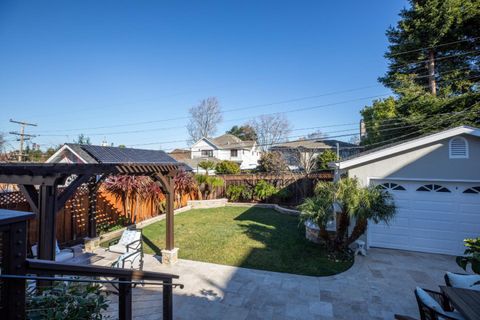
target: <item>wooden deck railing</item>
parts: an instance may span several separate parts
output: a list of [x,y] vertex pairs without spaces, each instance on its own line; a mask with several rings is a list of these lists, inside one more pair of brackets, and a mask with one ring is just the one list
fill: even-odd
[[7,319],[24,319],[26,315],[26,283],[29,279],[37,281],[38,288],[50,284],[54,281],[88,282],[95,283],[108,283],[118,285],[119,306],[118,311],[118,317],[122,320],[128,320],[132,318],[132,287],[136,284],[158,285],[163,287],[163,320],[173,320],[173,287],[178,286],[182,288],[181,284],[173,283],[173,279],[179,279],[178,275],[163,273],[116,268],[60,263],[44,260],[26,259],[26,235],[27,220],[32,218],[33,214],[2,210],[0,216],[0,310]]

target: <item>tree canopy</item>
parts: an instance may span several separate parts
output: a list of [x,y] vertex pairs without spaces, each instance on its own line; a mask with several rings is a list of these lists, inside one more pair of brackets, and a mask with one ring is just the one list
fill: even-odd
[[393,91],[393,96],[377,100],[365,107],[360,111],[365,124],[367,136],[363,137],[361,143],[371,148],[387,143],[413,138],[420,135],[459,125],[478,125],[480,121],[480,94],[478,82],[480,76],[480,0],[410,0],[410,6],[400,11],[400,19],[397,25],[388,29],[386,34],[390,44],[385,55],[389,62],[389,66],[385,75],[378,80]]
[[257,136],[255,131],[253,127],[247,124],[240,126],[234,125],[230,130],[226,131],[226,133],[231,134],[235,136],[244,141],[249,140],[257,140]]

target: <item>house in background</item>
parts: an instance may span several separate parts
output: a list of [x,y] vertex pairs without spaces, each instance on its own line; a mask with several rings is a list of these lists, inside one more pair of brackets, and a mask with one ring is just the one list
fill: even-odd
[[336,163],[337,176],[344,175],[358,178],[362,186],[377,185],[386,190],[393,196],[397,209],[394,219],[387,225],[383,223],[369,225],[366,236],[368,246],[457,255],[464,254],[464,238],[477,238],[480,230],[480,129],[466,126],[460,126],[429,135],[367,151]]
[[320,139],[316,140],[310,139],[304,139],[300,140],[296,140],[274,145],[270,150],[272,151],[279,152],[283,157],[290,169],[294,171],[299,170],[303,170],[304,162],[312,160],[325,151],[330,150],[337,152],[337,148],[338,146],[340,158],[345,158],[358,153],[359,149],[357,145],[337,140],[329,139]]
[[258,165],[261,153],[257,145],[256,141],[244,141],[233,135],[229,134],[225,134],[215,138],[203,138],[192,145],[190,149],[192,159],[184,161],[195,171],[196,170],[198,163],[204,160],[211,160],[215,162],[226,160],[237,162],[242,170],[255,169]]

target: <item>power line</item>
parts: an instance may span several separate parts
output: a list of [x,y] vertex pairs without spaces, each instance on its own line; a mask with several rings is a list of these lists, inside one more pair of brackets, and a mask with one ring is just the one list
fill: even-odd
[[[163,122],[179,120],[189,119],[189,116],[181,116],[183,117],[178,117],[130,123],[118,125],[114,125],[94,127],[89,127],[70,129],[62,129],[43,131],[44,133],[55,132],[80,132],[83,130],[95,130],[100,129],[122,127],[142,125]],[[245,110],[257,108],[263,106],[267,106],[294,101],[299,101],[314,97],[326,96],[341,93],[356,91],[374,86],[366,86],[364,87],[354,88],[320,95],[304,97],[265,104],[260,104],[252,106],[230,109],[220,112],[223,114],[228,112]],[[282,112],[270,113],[258,115],[259,116],[271,114],[277,114],[301,111],[305,110],[314,109],[358,101],[366,99],[378,98],[383,96],[390,95],[390,93],[379,95],[331,103],[321,106],[316,106],[291,110]],[[96,136],[118,134],[122,134],[141,133],[147,131],[156,131],[177,129],[178,125],[173,127],[159,128],[154,129],[126,131],[95,133],[86,134],[92,136]],[[37,132],[37,134],[44,136],[68,136],[68,134],[59,134],[55,135],[51,134],[42,134],[42,132]],[[230,119],[223,122],[237,121],[249,119],[253,117],[244,117],[242,118]],[[459,70],[457,68],[443,73],[446,74]],[[422,78],[427,76],[418,75],[410,79]],[[451,82],[458,79],[443,80],[447,83]],[[396,80],[392,81],[387,82],[393,84],[399,82]],[[465,78],[458,78],[459,80]]]
[[473,37],[475,38],[460,40],[456,41],[447,43],[445,43],[433,46],[425,47],[417,49],[400,52],[388,55],[391,56],[391,57],[409,53],[416,52],[424,50],[436,48],[450,45],[465,42],[470,42],[480,39],[480,37]]

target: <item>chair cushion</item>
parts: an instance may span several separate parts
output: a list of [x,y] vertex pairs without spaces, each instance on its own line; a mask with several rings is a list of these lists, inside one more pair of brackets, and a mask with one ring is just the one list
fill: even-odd
[[141,236],[141,232],[140,231],[132,230],[125,230],[122,235],[118,243],[118,244],[123,245],[125,246],[134,241],[139,240]]
[[415,290],[417,294],[423,305],[424,305],[432,309],[438,313],[447,316],[451,318],[460,320],[464,320],[464,318],[460,313],[456,312],[449,312],[445,311],[437,301],[432,297],[426,291],[419,287],[418,286]]
[[127,250],[126,245],[116,244],[109,247],[109,251],[117,253],[121,253],[122,254],[126,252]]
[[479,281],[480,281],[480,275],[464,275],[456,274],[449,272],[446,273],[452,287],[462,288],[469,289],[480,290],[479,288],[473,288],[474,284]]

